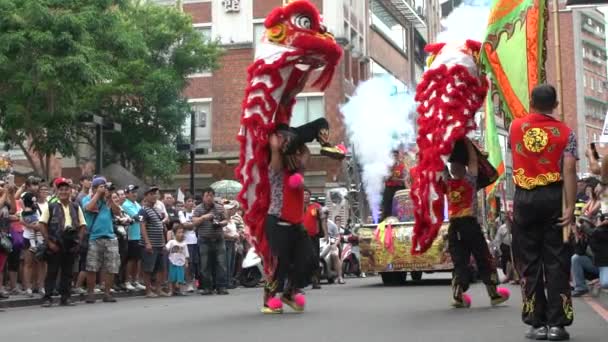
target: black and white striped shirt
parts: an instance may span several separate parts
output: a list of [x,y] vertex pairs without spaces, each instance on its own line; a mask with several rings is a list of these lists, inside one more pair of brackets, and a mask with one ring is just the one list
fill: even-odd
[[[142,222],[145,223],[148,238],[152,247],[164,247],[165,243],[164,236],[164,224],[162,223],[161,214],[156,208],[144,206],[140,211],[139,214],[142,218]],[[140,245],[146,245],[143,237],[140,241]]]

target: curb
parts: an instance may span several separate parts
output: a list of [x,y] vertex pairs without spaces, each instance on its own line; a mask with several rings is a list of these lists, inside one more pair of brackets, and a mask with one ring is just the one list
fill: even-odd
[[[40,306],[42,303],[42,297],[34,297],[36,298],[31,298],[9,299],[0,301],[0,309],[16,308],[32,306]],[[113,294],[113,298],[119,298],[142,297],[145,295],[145,291],[136,291],[131,292],[117,292]],[[72,295],[71,298],[74,302],[84,302],[87,296],[86,293],[82,295]],[[101,293],[99,294],[95,294],[95,298],[100,301],[105,294]],[[53,296],[54,303],[59,303],[59,296]]]

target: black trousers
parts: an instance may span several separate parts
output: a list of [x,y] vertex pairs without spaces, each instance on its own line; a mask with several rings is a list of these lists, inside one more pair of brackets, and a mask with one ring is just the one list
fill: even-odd
[[317,236],[310,237],[312,248],[311,262],[312,272],[313,276],[319,276],[320,268],[320,239],[319,235],[315,235]]
[[[322,145],[328,142],[322,140],[326,139],[329,132],[329,126],[328,121],[324,118],[320,118],[297,127],[290,127],[286,125],[279,125],[277,128],[278,131],[282,131],[288,134],[289,139],[291,140],[285,153],[286,154],[292,154],[296,152],[296,150],[306,143],[310,143],[316,140]],[[322,131],[327,133],[324,138]]]
[[385,220],[387,218],[392,215],[392,210],[393,198],[397,191],[403,190],[406,188],[403,186],[386,186],[383,193],[382,206],[383,209],[381,221]]
[[472,278],[470,265],[471,255],[474,257],[481,280],[492,290],[491,296],[493,297],[498,280],[494,259],[491,254],[483,234],[482,229],[475,217],[464,217],[451,219],[448,231],[448,246],[454,267],[453,279],[452,283],[455,297],[459,294],[467,291]]
[[571,298],[569,281],[570,275],[570,262],[573,251],[571,246],[563,242],[562,229],[558,224],[558,220],[562,213],[562,184],[557,184],[548,186],[539,187],[533,190],[516,189],[514,200],[514,219],[512,232],[514,261],[522,282],[523,309],[522,316],[524,323],[535,327],[547,325],[552,326],[567,326],[571,324],[574,316]]
[[285,292],[286,281],[289,286],[286,292],[291,293],[308,285],[310,281],[312,268],[311,261],[312,248],[311,241],[305,228],[301,225],[281,225],[278,217],[269,215],[266,219],[266,234],[273,257],[277,258],[277,264],[273,275],[267,281],[265,292],[265,304],[268,296],[273,296],[278,292]]
[[61,300],[65,300],[69,298],[71,294],[71,286],[73,273],[73,269],[76,256],[76,253],[63,251],[62,250],[54,254],[49,251],[47,255],[47,262],[48,268],[45,283],[45,298],[51,298],[52,295],[56,287],[58,274],[60,273],[59,292],[61,296]]

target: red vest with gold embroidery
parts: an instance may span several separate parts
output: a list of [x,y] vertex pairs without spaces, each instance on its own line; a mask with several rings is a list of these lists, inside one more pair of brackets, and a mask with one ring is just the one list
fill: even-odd
[[561,181],[561,159],[568,142],[571,129],[560,121],[546,115],[532,113],[524,117],[513,121],[510,130],[510,143],[512,151],[513,165],[513,177],[515,185],[521,188],[529,190],[540,186],[544,186]]
[[478,190],[464,178],[462,179],[448,179],[447,184],[448,214],[450,219],[462,217],[471,217],[477,214],[473,210],[474,205],[473,201],[475,192]]

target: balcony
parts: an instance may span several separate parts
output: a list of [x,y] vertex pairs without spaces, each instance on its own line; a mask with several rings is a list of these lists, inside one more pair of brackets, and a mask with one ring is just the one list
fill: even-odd
[[425,41],[428,41],[427,25],[424,19],[419,15],[414,7],[409,3],[405,0],[376,0],[385,8],[394,16],[398,18],[400,22],[404,27],[409,27],[408,23],[418,30],[424,38]]
[[605,33],[597,31],[594,27],[586,23],[584,24],[583,25],[583,30],[591,34],[592,34],[598,38],[603,39],[607,38],[606,37]]

